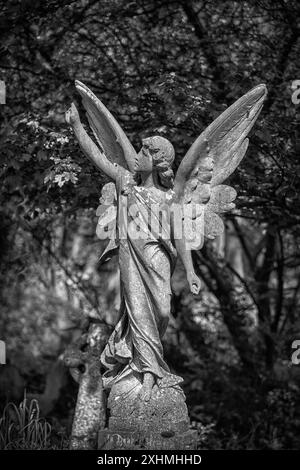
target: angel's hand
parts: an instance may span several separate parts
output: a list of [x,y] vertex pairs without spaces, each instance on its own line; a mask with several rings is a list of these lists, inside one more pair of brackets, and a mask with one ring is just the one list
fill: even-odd
[[80,123],[80,119],[78,111],[74,103],[72,103],[70,108],[67,111],[65,115],[66,122],[71,126],[73,127]]
[[189,284],[190,290],[192,294],[198,294],[200,290],[201,286],[201,282],[198,276],[193,272],[192,272],[187,275],[187,279]]

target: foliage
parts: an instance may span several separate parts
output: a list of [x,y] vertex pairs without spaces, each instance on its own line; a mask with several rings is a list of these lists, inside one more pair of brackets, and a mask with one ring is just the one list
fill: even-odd
[[24,450],[40,450],[49,448],[49,440],[51,431],[51,427],[49,423],[40,417],[40,412],[38,403],[36,400],[32,400],[27,404],[26,395],[18,407],[13,403],[9,403],[4,409],[0,422],[0,449],[5,450],[13,449]]
[[[97,261],[103,246],[95,237],[96,211],[101,188],[106,180],[83,156],[64,120],[64,113],[73,100],[84,116],[83,109],[74,87],[74,79],[82,80],[98,95],[118,119],[137,149],[142,138],[153,133],[165,136],[174,144],[176,152],[175,170],[194,138],[225,108],[256,84],[265,82],[269,91],[268,99],[251,136],[247,156],[229,182],[238,191],[238,207],[226,220],[226,236],[195,254],[194,262],[203,281],[203,291],[194,300],[188,295],[182,269],[178,265],[174,281],[174,313],[165,346],[169,363],[185,377],[189,405],[194,421],[201,422],[200,439],[204,446],[223,448],[274,448],[297,447],[297,415],[294,400],[299,381],[298,369],[290,362],[292,341],[299,338],[300,270],[299,245],[300,230],[299,125],[299,107],[291,102],[291,84],[299,78],[299,2],[275,0],[212,1],[190,0],[87,0],[58,2],[54,0],[16,2],[9,0],[0,5],[1,66],[0,77],[7,85],[7,105],[0,105],[1,205],[0,233],[1,297],[0,339],[6,340],[11,368],[21,391],[24,379],[31,391],[41,393],[50,367],[67,345],[80,335],[89,316],[114,324],[119,296],[115,263],[99,268]],[[52,418],[58,427],[68,427],[69,416],[63,415],[60,403]],[[66,407],[70,416],[74,404],[72,396]]]

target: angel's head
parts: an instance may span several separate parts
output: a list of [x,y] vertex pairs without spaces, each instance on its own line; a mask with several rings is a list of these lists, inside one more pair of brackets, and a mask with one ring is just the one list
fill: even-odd
[[175,152],[172,144],[166,139],[160,136],[156,136],[152,137],[146,138],[142,140],[142,148],[138,154],[135,163],[135,169],[137,175],[143,172],[148,173],[155,171],[158,173],[161,184],[166,187],[169,188],[173,186],[173,179],[174,175],[171,168],[175,157]]

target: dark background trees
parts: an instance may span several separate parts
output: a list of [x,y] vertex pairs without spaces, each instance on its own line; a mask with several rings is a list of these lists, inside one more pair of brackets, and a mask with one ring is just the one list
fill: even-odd
[[[95,238],[96,211],[102,185],[106,180],[82,155],[64,120],[64,113],[72,100],[83,110],[74,88],[74,79],[82,80],[99,96],[121,123],[138,150],[142,137],[155,133],[165,136],[175,144],[176,156],[175,169],[194,138],[225,108],[256,84],[266,83],[269,91],[268,99],[252,134],[247,157],[229,181],[239,193],[237,209],[226,217],[226,235],[195,255],[195,263],[205,286],[197,298],[190,298],[180,264],[174,278],[174,315],[166,340],[165,349],[170,364],[185,377],[188,402],[192,418],[201,424],[202,445],[228,448],[299,447],[299,414],[297,410],[299,389],[299,368],[291,363],[292,341],[300,336],[299,305],[300,300],[299,259],[300,220],[299,203],[299,105],[292,102],[292,81],[300,79],[299,58],[300,5],[297,1],[269,0],[227,1],[223,2],[182,0],[100,1],[11,1],[2,4],[0,14],[0,78],[6,82],[7,96],[6,105],[0,105],[1,121],[1,301],[0,336],[7,344],[9,365],[0,367],[0,391],[5,397],[19,400],[24,388],[48,402],[45,410],[55,429],[68,430],[77,390],[56,364],[67,345],[81,335],[85,319],[90,316],[115,323],[118,296],[115,264],[98,268],[97,261],[103,245]],[[51,372],[57,385],[52,395],[46,385]]]

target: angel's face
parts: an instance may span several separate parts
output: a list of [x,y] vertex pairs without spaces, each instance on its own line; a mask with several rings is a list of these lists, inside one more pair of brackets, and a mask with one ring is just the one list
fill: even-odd
[[137,155],[135,162],[135,170],[138,172],[151,173],[153,169],[153,156],[160,151],[153,146],[150,138],[147,139],[145,139],[141,142],[143,143],[142,148],[138,154]]
[[199,176],[201,182],[205,183],[209,183],[211,180],[213,175],[214,163],[214,159],[210,157],[204,157],[206,158],[202,159],[198,166]]

